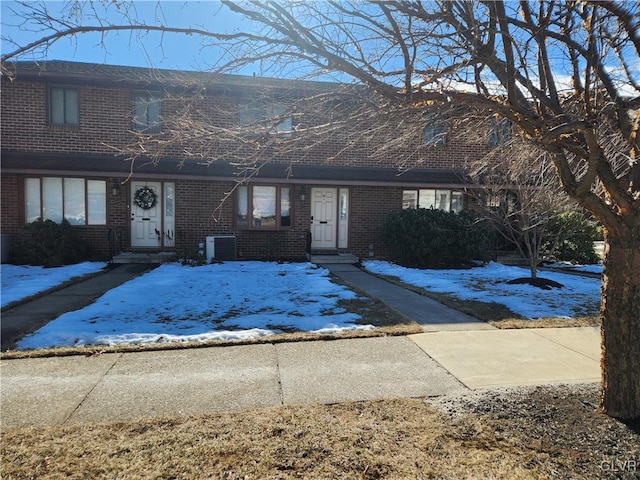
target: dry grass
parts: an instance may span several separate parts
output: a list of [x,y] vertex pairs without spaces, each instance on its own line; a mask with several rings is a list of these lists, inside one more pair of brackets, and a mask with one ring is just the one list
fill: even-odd
[[419,400],[391,400],[368,403],[327,406],[306,406],[286,407],[238,414],[96,426],[18,430],[5,433],[3,441],[3,478],[229,478],[354,478],[528,478],[543,474],[535,453],[512,441],[498,441],[494,433],[475,418],[466,418],[448,425],[443,416]]
[[537,328],[552,328],[575,327],[601,327],[601,318],[596,316],[584,316],[586,317],[562,318],[553,318],[555,317],[526,320],[528,319],[508,318],[492,321],[488,323],[500,329],[514,329]]
[[[2,457],[1,472],[3,479],[89,478],[93,479],[198,478],[224,479],[355,478],[468,479],[597,478],[602,460],[617,452],[626,459],[639,444],[632,431],[618,422],[585,409],[581,402],[582,396],[565,396],[552,391],[539,395],[489,399],[491,406],[481,402],[453,414],[442,409],[438,410],[421,399],[397,399],[330,405],[296,405],[227,414],[150,420],[116,424],[14,429],[4,433],[1,448]],[[550,407],[554,408],[552,417],[548,421],[536,414],[537,428],[529,429],[526,420],[536,412],[521,411],[533,401],[544,404],[547,418]],[[562,443],[554,440],[556,434],[563,437]],[[477,413],[478,408],[490,414]]]

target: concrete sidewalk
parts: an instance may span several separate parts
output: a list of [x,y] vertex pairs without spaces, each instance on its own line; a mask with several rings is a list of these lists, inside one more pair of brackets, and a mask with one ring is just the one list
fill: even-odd
[[[600,380],[600,334],[598,328],[499,330],[423,296],[405,290],[351,266],[335,265],[330,270],[358,289],[378,298],[422,325],[426,333],[402,337],[391,337],[201,348],[182,350],[11,360],[0,360],[1,394],[0,425],[2,429],[23,426],[59,425],[89,422],[127,421],[145,417],[236,411],[249,408],[301,403],[330,403],[368,400],[391,397],[431,397],[472,389],[556,383],[596,382]],[[47,295],[39,304],[50,315],[72,300],[78,305],[86,304],[110,288],[140,273],[119,267],[89,281],[81,282],[56,296]],[[21,311],[27,320],[38,313],[28,309],[13,313],[16,322]],[[4,337],[6,312],[2,313]]]
[[424,333],[407,337],[388,337],[203,348],[181,350],[25,359],[0,361],[1,389],[1,428],[103,422],[129,421],[146,417],[228,412],[252,408],[304,403],[332,403],[398,397],[434,397],[471,389],[545,384],[598,382],[600,378],[599,333],[597,328],[569,328],[561,329],[503,330]]
[[249,408],[301,403],[332,403],[356,400],[369,400],[390,397],[426,397],[444,395],[464,388],[458,381],[407,337],[382,337],[376,338],[223,347],[151,352],[13,360],[0,361],[2,381],[1,398],[1,425],[3,429],[20,426],[60,425],[77,423],[126,421],[144,417],[236,411]]

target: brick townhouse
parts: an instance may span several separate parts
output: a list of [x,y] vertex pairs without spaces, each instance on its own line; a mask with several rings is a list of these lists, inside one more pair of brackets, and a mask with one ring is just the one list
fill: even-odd
[[[239,159],[251,157],[243,138],[233,133],[233,127],[285,112],[289,100],[336,90],[337,84],[67,62],[51,61],[42,63],[21,62],[8,66],[11,75],[3,75],[1,95],[1,214],[3,234],[16,235],[28,223],[40,218],[62,221],[64,217],[106,257],[118,252],[168,252],[183,248],[205,248],[214,258],[275,258],[302,260],[310,253],[349,253],[359,257],[384,257],[388,251],[382,240],[382,226],[388,213],[416,206],[458,211],[471,202],[465,193],[471,186],[464,176],[464,163],[489,152],[492,132],[473,140],[447,132],[443,125],[425,125],[404,148],[374,154],[369,143],[343,148],[347,132],[283,152],[277,148],[278,134],[287,131],[283,141],[291,143],[302,116],[281,117],[271,133],[276,147],[260,150],[261,160],[269,161],[246,178],[238,172]],[[139,156],[133,163],[127,149],[141,134],[171,137],[181,125],[197,138],[195,124],[165,121],[176,113],[193,112],[217,128],[217,137],[193,140],[199,148],[186,144],[157,149],[152,157]],[[190,95],[197,99],[197,109],[187,99]],[[278,102],[256,101],[262,98],[278,98]],[[400,175],[399,164],[411,169]]]

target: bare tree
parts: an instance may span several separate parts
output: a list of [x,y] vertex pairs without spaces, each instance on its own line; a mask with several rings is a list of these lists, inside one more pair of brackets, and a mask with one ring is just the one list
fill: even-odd
[[146,30],[195,34],[213,40],[228,53],[216,65],[233,68],[258,62],[270,73],[336,74],[366,86],[377,95],[376,108],[384,112],[435,109],[451,114],[460,106],[468,106],[509,120],[521,136],[549,155],[564,191],[602,223],[606,231],[605,265],[602,290],[603,408],[610,415],[628,419],[640,416],[640,236],[640,96],[639,64],[640,54],[640,7],[632,2],[539,0],[535,2],[469,1],[302,1],[274,2],[222,0],[226,7],[245,16],[257,30],[224,34],[123,21],[119,25],[96,22],[92,25],[57,20],[34,11],[41,25],[55,28],[39,40],[2,57],[3,63],[21,53],[50,44],[60,38],[86,31],[106,32],[117,29]]
[[[469,162],[467,168],[470,177],[479,188],[470,190],[470,195],[475,199],[484,215],[489,220],[500,237],[519,252],[522,258],[528,259],[531,280],[537,279],[537,267],[546,251],[544,246],[557,243],[560,239],[549,238],[551,234],[549,226],[560,214],[576,206],[562,190],[554,171],[553,164],[547,153],[534,147],[509,131],[508,121],[493,121],[492,136],[496,147],[487,155]],[[565,238],[570,232],[556,232]]]

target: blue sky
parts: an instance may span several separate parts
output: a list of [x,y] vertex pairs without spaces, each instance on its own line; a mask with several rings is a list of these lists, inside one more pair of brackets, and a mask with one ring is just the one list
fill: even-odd
[[[155,33],[150,33],[141,37],[138,33],[109,33],[103,38],[98,34],[84,34],[74,38],[60,39],[46,53],[41,50],[22,57],[21,60],[64,60],[134,66],[196,70],[205,69],[215,64],[219,53],[213,48],[201,50],[201,38],[177,34],[161,36]],[[159,10],[157,1],[138,1],[134,3],[135,15],[149,24],[169,23],[173,26],[205,28],[230,32],[242,26],[246,28],[237,15],[227,11],[218,1],[210,0],[201,2],[163,1]],[[6,40],[10,39],[22,46],[52,32],[36,25],[22,24],[23,20],[14,12],[24,10],[18,3],[1,0],[2,26],[2,55],[15,50],[15,46]],[[124,13],[109,1],[98,5],[100,15],[106,12],[106,18],[116,24]],[[71,12],[62,9],[68,2],[48,1],[43,4],[53,16]],[[90,18],[89,2],[82,2],[84,7],[83,15]]]
[[[97,33],[85,34],[59,40],[46,50],[40,49],[23,56],[19,60],[64,60],[119,65],[191,70],[215,70],[224,51],[214,45],[203,46],[201,37],[181,34],[135,33],[123,33],[109,32],[103,37]],[[82,16],[84,25],[97,25],[96,17],[114,24],[127,24],[129,20],[122,20],[125,13],[132,15],[141,23],[157,25],[165,24],[177,27],[189,27],[218,32],[229,33],[239,30],[246,31],[252,27],[242,17],[229,11],[217,0],[192,1],[178,0],[141,0],[119,4],[108,0],[92,2],[79,0],[75,2],[50,1],[29,3],[47,9],[53,18],[73,13],[67,7],[74,3],[83,10],[74,12]],[[1,52],[5,54],[16,49],[8,40],[9,39],[22,46],[52,33],[38,25],[26,23],[15,13],[25,9],[17,2],[0,0],[2,32]],[[291,63],[282,66],[282,71],[264,70],[257,64],[245,67],[237,72],[248,75],[271,76],[303,76],[307,73],[301,64]],[[571,78],[565,55],[559,55],[554,66],[560,89],[566,84],[568,89]],[[336,73],[324,72],[322,79],[350,81],[350,77]],[[636,77],[640,78],[640,65],[637,58],[631,55],[628,62]],[[627,95],[637,95],[625,77],[620,88]],[[386,58],[386,63],[397,61],[399,57]],[[605,62],[607,68],[615,69],[616,62],[610,66]],[[132,8],[131,12],[122,12],[127,8]],[[496,83],[489,78],[488,85]],[[451,88],[464,88],[454,84]],[[428,61],[428,56],[421,60]]]

